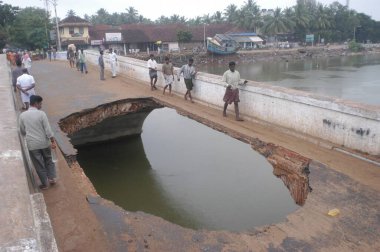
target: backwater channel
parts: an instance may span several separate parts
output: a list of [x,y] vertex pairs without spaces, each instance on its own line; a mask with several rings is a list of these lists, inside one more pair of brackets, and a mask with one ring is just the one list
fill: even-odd
[[115,141],[78,148],[77,160],[101,196],[114,202],[128,211],[142,211],[155,215],[182,226],[197,229],[243,231],[285,220],[285,216],[300,207],[295,204],[283,182],[272,174],[273,169],[266,159],[251,148],[251,146],[179,114],[175,110],[168,108],[160,108],[152,111],[145,120],[141,136],[130,137]]
[[[372,105],[380,105],[380,78],[378,78],[380,70],[380,54],[370,54],[364,55],[333,57],[308,58],[301,60],[292,60],[248,62],[238,62],[236,69],[240,72],[242,78],[267,83],[272,85],[286,87],[318,94],[330,96]],[[199,71],[222,75],[227,69],[227,63],[222,64],[209,64],[200,66]]]

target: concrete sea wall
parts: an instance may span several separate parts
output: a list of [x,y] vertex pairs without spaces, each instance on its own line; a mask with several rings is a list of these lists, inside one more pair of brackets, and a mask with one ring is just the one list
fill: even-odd
[[[374,155],[380,155],[380,106],[366,105],[330,97],[322,96],[300,91],[250,81],[246,86],[240,88],[240,111],[246,118],[257,119],[314,137],[326,140],[338,145]],[[223,104],[222,98],[225,90],[225,85],[221,81],[221,76],[199,72],[196,77],[193,97],[198,101],[209,106],[222,108]],[[146,85],[150,86],[147,66],[145,61],[118,56],[117,74],[139,80],[146,81]],[[97,66],[99,53],[95,51],[86,51],[87,62]],[[186,91],[182,76],[180,83],[176,79],[172,91],[183,95]],[[157,85],[162,87],[164,83],[163,76],[159,73]],[[109,58],[107,54],[104,57],[106,69],[110,69]],[[232,111],[233,106],[229,106]]]

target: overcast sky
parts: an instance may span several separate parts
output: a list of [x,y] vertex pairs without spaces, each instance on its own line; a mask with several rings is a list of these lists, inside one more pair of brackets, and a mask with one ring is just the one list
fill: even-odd
[[[63,19],[69,9],[73,9],[77,15],[83,17],[85,13],[91,15],[101,8],[105,8],[109,13],[118,12],[124,12],[127,7],[131,6],[138,10],[139,14],[152,20],[156,19],[162,15],[169,16],[176,14],[190,18],[197,16],[201,16],[208,13],[212,14],[217,11],[223,11],[229,4],[233,3],[239,7],[246,1],[244,0],[191,0],[187,1],[173,0],[161,0],[157,1],[151,0],[107,0],[109,1],[101,0],[57,0],[58,4],[57,9],[58,16]],[[362,12],[370,16],[374,19],[380,21],[380,11],[377,11],[379,0],[350,0],[350,8],[354,9],[358,12]],[[270,9],[278,7],[283,8],[295,5],[296,0],[256,0],[256,3],[262,8]],[[16,6],[24,7],[29,6],[44,7],[44,0],[3,0],[3,2]],[[317,0],[323,4],[328,5],[334,2],[334,0]],[[338,0],[341,4],[345,5],[347,0]],[[50,4],[50,9],[54,17],[54,8]]]

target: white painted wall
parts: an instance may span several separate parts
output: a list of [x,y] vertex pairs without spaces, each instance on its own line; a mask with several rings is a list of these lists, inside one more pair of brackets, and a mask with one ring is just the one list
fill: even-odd
[[[338,145],[343,146],[376,155],[380,155],[380,106],[373,106],[312,94],[305,92],[253,82],[249,82],[247,86],[241,88],[240,97],[240,111],[246,117],[254,118],[315,137],[327,140]],[[207,105],[222,108],[223,104],[222,98],[225,92],[225,88],[220,76],[199,72],[196,77],[193,98]],[[131,58],[118,56],[118,73],[128,77],[146,81],[146,85],[150,85],[146,62]],[[180,84],[176,80],[172,90],[183,95],[186,91],[182,76]],[[86,51],[88,62],[97,65],[99,52]],[[106,69],[110,69],[108,56],[104,56]],[[157,86],[163,86],[163,78],[160,73]]]

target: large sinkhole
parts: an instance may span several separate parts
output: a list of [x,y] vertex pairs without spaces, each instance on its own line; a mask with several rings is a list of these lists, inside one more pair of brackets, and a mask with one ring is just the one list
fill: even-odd
[[[197,229],[218,230],[222,229],[234,231],[251,230],[255,227],[274,223],[285,220],[285,216],[299,208],[287,189],[295,186],[284,179],[283,169],[276,175],[282,176],[282,180],[273,175],[274,171],[272,166],[265,157],[254,150],[249,145],[186,117],[179,115],[174,109],[166,108],[153,109],[143,121],[142,133],[127,137],[119,137],[115,140],[75,146],[78,151],[77,160],[100,195],[129,211],[142,211],[155,215],[182,226]],[[97,125],[93,125],[88,128],[80,129],[81,135],[89,139],[89,135]],[[73,132],[72,139],[78,139]],[[129,115],[119,115],[124,118]]]

